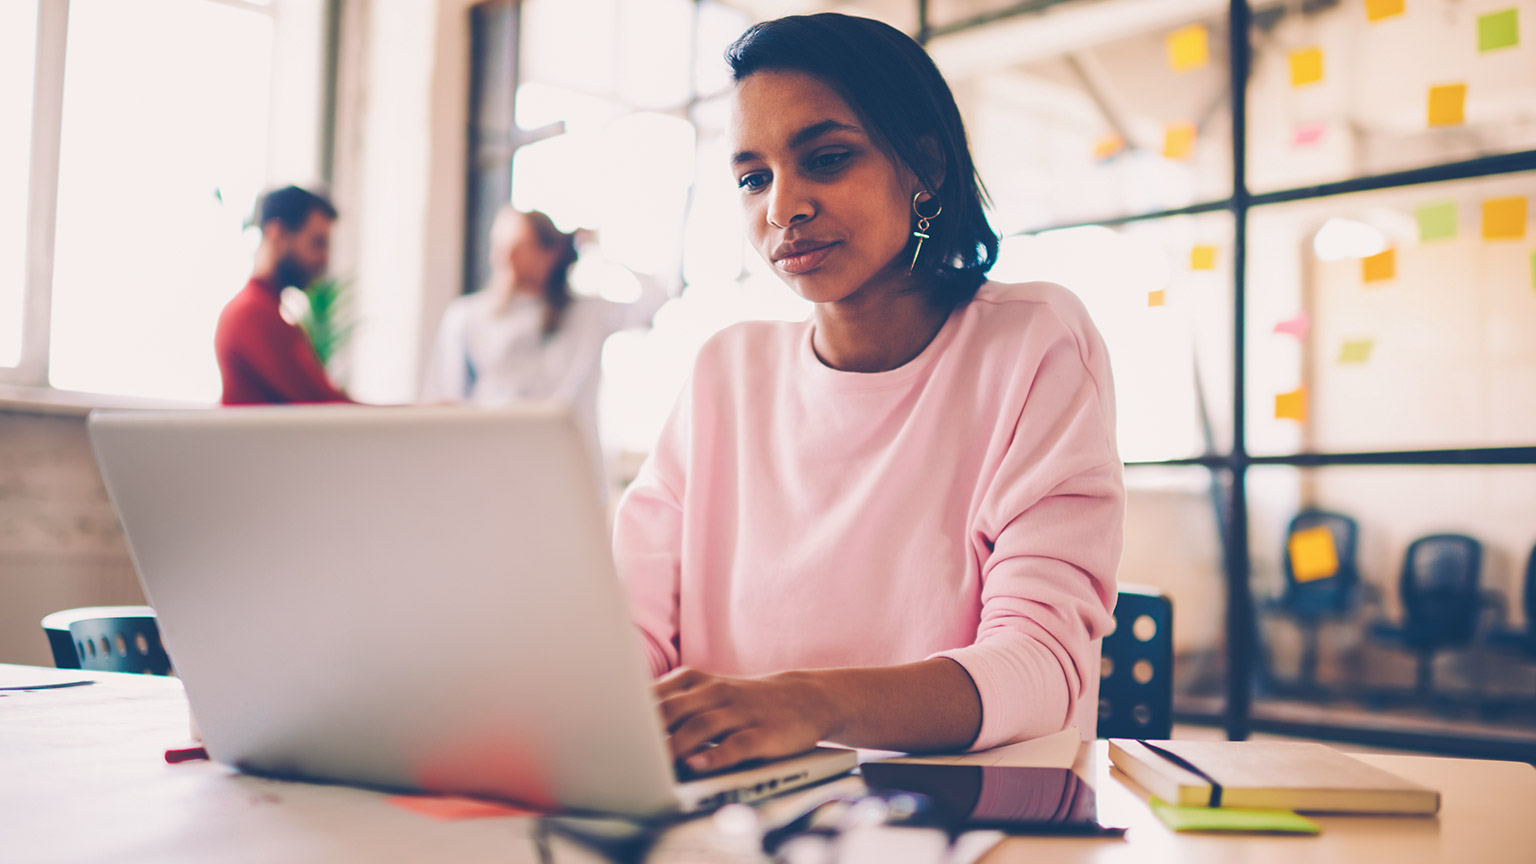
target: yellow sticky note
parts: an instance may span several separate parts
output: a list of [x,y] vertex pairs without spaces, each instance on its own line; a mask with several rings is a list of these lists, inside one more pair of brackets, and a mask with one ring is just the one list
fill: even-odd
[[1526,198],[1521,196],[1488,199],[1483,202],[1483,239],[1522,239],[1526,234],[1527,210]]
[[1186,72],[1205,67],[1209,62],[1209,46],[1208,33],[1204,25],[1193,25],[1173,32],[1167,36],[1167,51],[1169,64],[1176,72]]
[[1388,249],[1378,254],[1362,258],[1362,280],[1367,283],[1389,280],[1395,278],[1395,249]]
[[1428,102],[1428,125],[1432,127],[1460,125],[1465,124],[1465,106],[1467,87],[1466,83],[1456,83],[1430,87]]
[[1148,307],[1160,307],[1165,305],[1166,301],[1166,290],[1153,291],[1148,293]]
[[1402,14],[1405,10],[1405,0],[1366,0],[1366,10],[1368,20],[1374,22]]
[[1165,144],[1163,154],[1166,158],[1180,160],[1188,158],[1192,153],[1197,131],[1194,125],[1185,123],[1169,124],[1165,129]]
[[1292,86],[1299,87],[1323,81],[1323,54],[1320,48],[1313,47],[1305,50],[1293,52],[1289,55]]
[[1364,364],[1368,361],[1374,347],[1374,339],[1356,339],[1346,341],[1342,344],[1338,360],[1341,365]]
[[1304,387],[1288,393],[1277,394],[1275,398],[1275,418],[1281,420],[1294,420],[1300,422],[1305,422],[1307,415],[1307,397],[1306,388]]
[[1338,572],[1339,566],[1337,551],[1332,531],[1324,526],[1300,530],[1291,534],[1288,543],[1292,572],[1296,581],[1301,583],[1319,580],[1333,576]]
[[1207,245],[1197,245],[1191,248],[1190,265],[1190,270],[1214,270],[1216,266],[1216,258],[1217,252],[1216,247]]

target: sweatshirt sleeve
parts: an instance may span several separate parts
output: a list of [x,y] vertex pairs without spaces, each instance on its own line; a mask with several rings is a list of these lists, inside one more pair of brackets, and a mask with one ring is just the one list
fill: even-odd
[[465,401],[470,395],[467,371],[466,316],[462,304],[455,300],[444,312],[429,360],[422,390],[422,401],[432,403]]
[[977,519],[975,545],[986,552],[981,563],[981,616],[974,644],[937,654],[959,663],[972,677],[982,702],[982,724],[972,749],[983,749],[1056,732],[1071,725],[1099,672],[1099,641],[1111,626],[1123,532],[1125,499],[1121,465],[1115,444],[1113,393],[1105,348],[1084,313],[1077,327],[1060,326],[1026,385],[1027,395]]
[[683,524],[682,498],[685,481],[684,463],[688,449],[691,383],[683,390],[657,444],[620,501],[615,515],[614,552],[617,571],[628,597],[632,620],[640,631],[653,675],[661,675],[680,664],[679,635],[679,594]]

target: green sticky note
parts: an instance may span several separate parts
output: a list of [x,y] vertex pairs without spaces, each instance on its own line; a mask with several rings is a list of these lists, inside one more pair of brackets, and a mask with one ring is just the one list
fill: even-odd
[[1457,208],[1455,202],[1444,202],[1435,204],[1422,206],[1416,210],[1416,214],[1421,242],[1455,238],[1458,229]]
[[1515,46],[1519,44],[1518,11],[1515,7],[1505,10],[1480,16],[1478,22],[1479,52],[1485,52]]
[[1362,339],[1358,340],[1348,340],[1343,343],[1338,361],[1341,364],[1362,364],[1368,361],[1374,346],[1374,341],[1370,339]]
[[1315,823],[1291,811],[1173,806],[1154,796],[1149,801],[1151,808],[1161,821],[1174,831],[1241,832],[1308,834],[1316,835],[1321,831]]

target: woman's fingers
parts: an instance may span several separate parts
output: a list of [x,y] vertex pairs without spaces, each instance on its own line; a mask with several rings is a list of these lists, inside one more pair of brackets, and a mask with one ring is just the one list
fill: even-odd
[[674,759],[687,758],[704,749],[717,740],[729,734],[738,732],[750,725],[750,717],[742,711],[728,707],[694,715],[679,725],[672,733],[668,742]]
[[659,705],[665,727],[669,733],[675,732],[679,726],[695,716],[731,703],[737,696],[736,689],[725,682],[712,681],[661,698]]
[[728,735],[716,746],[687,758],[686,763],[690,769],[700,772],[714,771],[731,767],[750,760],[773,758],[796,751],[773,747],[771,738],[755,727],[749,727]]
[[653,683],[653,692],[659,699],[675,693],[683,692],[698,686],[710,680],[712,676],[691,667],[684,666],[673,670],[664,675]]

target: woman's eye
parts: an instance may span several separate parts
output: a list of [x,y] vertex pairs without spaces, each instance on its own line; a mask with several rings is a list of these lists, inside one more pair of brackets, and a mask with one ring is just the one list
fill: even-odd
[[851,154],[847,152],[832,152],[816,155],[812,160],[812,168],[818,170],[834,169],[838,167],[848,159]]
[[756,190],[762,188],[768,181],[765,174],[759,172],[746,175],[739,179],[738,184],[739,188],[750,190]]

